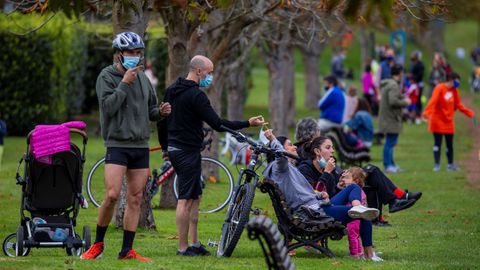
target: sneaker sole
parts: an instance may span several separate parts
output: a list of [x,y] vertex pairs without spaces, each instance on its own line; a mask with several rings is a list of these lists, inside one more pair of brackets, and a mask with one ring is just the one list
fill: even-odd
[[369,209],[362,212],[350,211],[348,211],[348,215],[352,218],[355,219],[362,219],[370,221],[378,217],[379,213],[380,212],[376,209]]
[[81,260],[96,260],[102,258],[103,254],[103,251],[101,254],[94,258],[93,259],[85,258],[80,257]]
[[392,211],[389,209],[389,213],[394,213],[400,211],[405,210],[409,208],[415,204],[417,200],[411,199],[411,201],[410,201],[403,207],[399,209]]

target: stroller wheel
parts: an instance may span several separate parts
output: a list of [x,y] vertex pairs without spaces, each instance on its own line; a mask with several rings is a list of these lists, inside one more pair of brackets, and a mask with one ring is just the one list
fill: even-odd
[[84,251],[88,250],[90,248],[91,244],[91,234],[89,226],[83,226],[83,240],[85,244],[84,245]]
[[[74,247],[70,248],[66,248],[66,252],[68,256],[75,256],[79,257],[82,253],[82,247]],[[75,238],[81,240],[80,235],[76,234],[75,233]]]
[[17,230],[16,234],[16,238],[15,255],[18,256],[23,256],[24,240],[24,230],[23,226],[20,225]]
[[[17,240],[16,242],[17,236],[17,234],[15,233],[11,233],[4,239],[3,244],[3,251],[6,256],[11,257],[15,257],[16,255],[16,246]],[[30,248],[24,248],[22,256],[26,256],[29,254],[30,250]]]

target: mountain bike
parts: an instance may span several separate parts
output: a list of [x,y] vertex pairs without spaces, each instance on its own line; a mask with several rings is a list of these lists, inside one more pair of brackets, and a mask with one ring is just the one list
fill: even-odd
[[[200,179],[203,192],[200,207],[200,213],[213,213],[222,210],[228,203],[233,193],[233,177],[227,166],[220,161],[214,158],[202,156],[202,174]],[[101,202],[105,195],[104,174],[104,169],[105,157],[101,157],[92,167],[88,173],[86,187],[88,196],[93,205],[100,208]],[[149,174],[145,191],[151,200],[158,191],[160,186],[173,176],[174,186],[174,192],[177,199],[178,197],[178,185],[177,176],[174,172],[174,168],[169,161],[165,161],[159,170],[155,169]],[[149,148],[150,153],[161,150],[160,146]],[[204,142],[204,147],[209,146],[213,140],[209,139]],[[212,131],[205,130],[207,134]]]
[[246,169],[241,170],[234,189],[234,192],[231,198],[224,223],[222,227],[221,238],[218,247],[217,256],[221,256],[230,257],[232,254],[240,238],[244,228],[248,221],[255,192],[255,189],[259,180],[259,175],[255,172],[261,165],[260,154],[267,154],[295,158],[299,158],[282,150],[275,150],[255,141],[241,133],[222,126],[223,129],[229,132],[240,142],[245,142],[249,144],[252,151],[251,157]]

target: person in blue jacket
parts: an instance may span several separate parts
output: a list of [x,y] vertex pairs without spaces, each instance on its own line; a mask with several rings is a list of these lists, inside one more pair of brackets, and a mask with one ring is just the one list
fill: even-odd
[[320,110],[320,118],[318,123],[319,127],[322,132],[326,132],[333,127],[341,127],[344,113],[345,113],[345,109],[346,99],[345,94],[338,86],[338,82],[335,76],[330,75],[324,78],[325,91],[325,95],[318,101],[318,107]]

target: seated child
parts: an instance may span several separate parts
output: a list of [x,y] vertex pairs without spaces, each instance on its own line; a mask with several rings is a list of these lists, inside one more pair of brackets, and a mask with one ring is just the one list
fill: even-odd
[[[360,220],[354,220],[347,225],[350,255],[355,258],[359,259],[364,258],[364,255],[360,241]],[[363,188],[365,184],[364,183],[366,176],[367,176],[363,169],[359,167],[351,167],[351,168],[343,172],[338,185],[339,189],[343,189],[352,184],[356,184]],[[361,194],[361,205],[366,206],[366,195],[362,189]],[[372,260],[377,261],[384,261],[373,252]],[[351,206],[351,203],[346,204]]]

